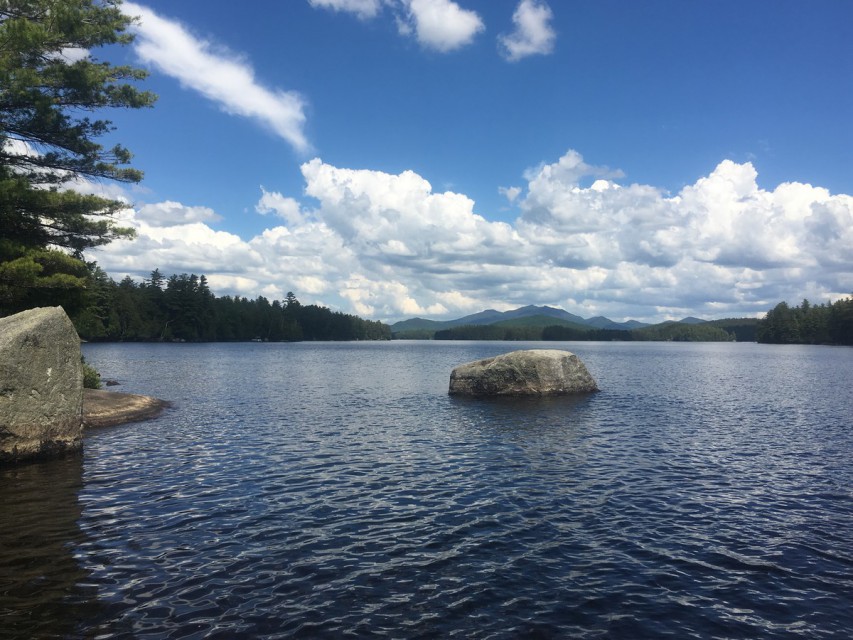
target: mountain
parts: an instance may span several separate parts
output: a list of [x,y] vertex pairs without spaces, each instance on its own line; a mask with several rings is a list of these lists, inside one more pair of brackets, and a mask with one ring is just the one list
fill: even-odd
[[444,327],[468,325],[489,325],[504,319],[504,313],[498,311],[493,309],[489,309],[477,313],[453,320],[443,322]]
[[603,316],[584,318],[555,307],[529,305],[505,312],[489,309],[453,320],[439,321],[417,318],[401,321],[391,325],[392,337],[402,339],[485,340],[614,340],[723,341],[755,341],[758,320],[753,318],[733,318],[709,321],[694,317],[687,317],[679,321],[668,321],[653,325],[636,321],[615,322]]
[[624,330],[628,330],[645,327],[650,325],[635,320],[631,320],[624,322],[618,323],[603,316],[597,316],[583,320],[583,323],[591,327],[602,329]]
[[508,320],[512,320],[537,316],[542,316],[579,324],[586,324],[583,318],[560,309],[546,306],[541,306],[529,305],[510,311],[504,312],[501,321]]
[[392,333],[397,333],[407,331],[411,331],[428,330],[433,331],[438,330],[447,326],[447,323],[443,321],[437,321],[420,318],[413,318],[406,320],[397,322],[392,325]]
[[407,332],[437,331],[454,327],[473,325],[480,326],[511,322],[515,325],[522,325],[524,319],[530,319],[530,323],[536,326],[561,325],[568,324],[600,329],[608,329],[627,330],[649,326],[634,320],[618,323],[602,316],[586,319],[561,309],[547,306],[530,305],[504,312],[490,309],[456,319],[445,321],[438,321],[419,318],[414,318],[391,324],[392,333],[397,334]]

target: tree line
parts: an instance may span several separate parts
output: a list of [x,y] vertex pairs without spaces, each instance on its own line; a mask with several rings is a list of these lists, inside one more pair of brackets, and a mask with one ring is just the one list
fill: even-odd
[[302,305],[290,291],[283,301],[266,299],[263,295],[251,300],[244,297],[214,296],[204,275],[186,274],[165,276],[155,269],[141,284],[128,277],[117,283],[98,267],[93,266],[89,285],[79,303],[68,312],[81,338],[92,341],[150,341],[195,342],[222,341],[380,340],[391,338],[389,326],[377,321],[371,321],[316,305]]
[[757,331],[757,341],[764,343],[787,344],[824,344],[853,345],[853,298],[846,298],[824,304],[814,305],[805,299],[799,306],[790,307],[786,302],[781,302],[766,314],[765,318],[760,321]]
[[576,325],[552,325],[544,326],[518,324],[504,325],[500,323],[489,325],[464,325],[436,331],[429,336],[423,333],[407,332],[406,337],[415,338],[432,338],[439,340],[578,341],[698,341],[704,342],[717,341],[750,341],[755,339],[755,326],[758,321],[747,319],[732,319],[696,324],[668,322],[653,326],[629,330],[613,329],[601,329]]

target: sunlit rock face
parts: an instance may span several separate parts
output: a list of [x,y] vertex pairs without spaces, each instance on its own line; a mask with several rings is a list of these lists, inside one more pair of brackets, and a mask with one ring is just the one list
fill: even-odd
[[449,393],[453,395],[482,396],[542,396],[580,394],[598,391],[597,383],[589,373],[581,360],[574,354],[567,351],[538,349],[517,351],[482,360],[459,365],[451,371]]
[[82,445],[82,408],[83,388],[80,340],[72,323],[61,307],[32,309],[0,320],[0,463],[18,462],[32,459],[52,457],[80,449]]

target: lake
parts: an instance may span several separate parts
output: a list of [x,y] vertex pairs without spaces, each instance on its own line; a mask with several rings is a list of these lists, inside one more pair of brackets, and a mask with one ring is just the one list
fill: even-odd
[[[154,421],[87,432],[83,456],[0,471],[0,637],[195,638],[652,638],[842,638],[853,630],[853,349],[721,343],[531,343],[402,341],[377,343],[212,344],[86,344],[85,358],[123,390],[172,400],[175,405]],[[476,400],[447,396],[449,373],[454,365],[518,348],[564,348],[579,354],[603,391],[592,396],[548,399]]]

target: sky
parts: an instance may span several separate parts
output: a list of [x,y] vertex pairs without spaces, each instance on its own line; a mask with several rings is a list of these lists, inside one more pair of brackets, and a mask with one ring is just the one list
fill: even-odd
[[98,59],[139,66],[151,72],[143,87],[160,95],[153,109],[108,112],[117,129],[103,142],[122,142],[146,176],[139,185],[80,185],[127,201],[120,220],[138,231],[135,241],[118,241],[87,254],[115,278],[145,279],[151,272],[206,274],[214,294],[281,299],[291,290],[300,301],[387,322],[414,317],[451,319],[490,308],[505,310],[530,304],[555,306],[585,317],[604,315],[618,321],[761,316],[780,301],[822,303],[853,293],[853,3],[848,0],[617,0],[294,0],[237,4],[223,0],[153,0],[123,4],[125,13],[139,17],[134,44],[90,52]]

